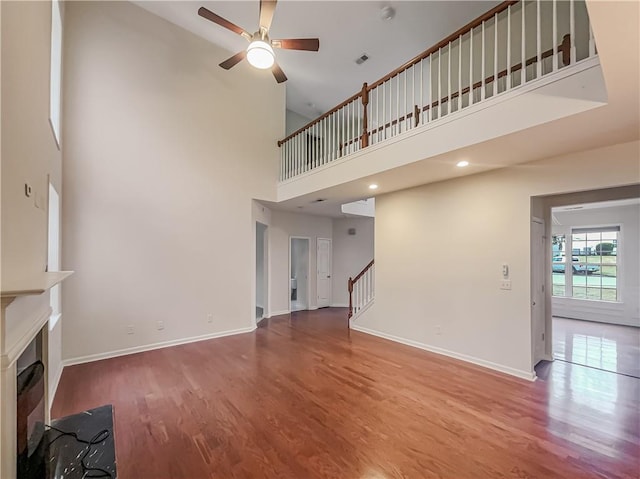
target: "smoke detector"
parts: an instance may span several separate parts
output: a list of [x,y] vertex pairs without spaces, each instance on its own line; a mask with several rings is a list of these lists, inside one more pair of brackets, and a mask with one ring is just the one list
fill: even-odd
[[388,21],[394,18],[396,13],[394,8],[388,5],[383,7],[382,7],[379,14],[381,19],[384,21]]

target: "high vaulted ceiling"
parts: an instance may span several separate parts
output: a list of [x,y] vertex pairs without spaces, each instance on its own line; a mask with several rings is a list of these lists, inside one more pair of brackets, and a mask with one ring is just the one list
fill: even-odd
[[[276,50],[277,60],[289,79],[286,83],[287,108],[309,118],[313,118],[330,109],[361,89],[363,82],[372,83],[490,9],[500,2],[494,1],[347,1],[279,0],[270,34],[272,39],[316,37],[320,38],[320,52]],[[241,1],[134,1],[138,5],[228,50],[228,55],[221,55],[219,62],[247,47],[247,42],[241,37],[198,16],[197,9],[203,6],[250,32],[257,31],[259,7],[259,0]],[[269,73],[256,71],[244,62],[234,68],[244,68],[251,74],[264,74],[266,81],[274,81]],[[381,9],[390,5],[395,11],[394,19],[386,20],[381,19]],[[354,62],[364,53],[371,58],[360,66]]]

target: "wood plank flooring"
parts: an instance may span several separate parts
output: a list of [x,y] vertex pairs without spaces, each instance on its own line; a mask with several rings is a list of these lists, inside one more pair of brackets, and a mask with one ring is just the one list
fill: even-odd
[[554,358],[572,363],[640,378],[640,328],[634,327],[563,318],[553,317],[553,348]]
[[329,478],[362,479],[405,478],[637,478],[640,468],[639,379],[560,362],[552,363],[544,379],[532,383],[458,361],[347,329],[345,309],[328,309],[265,319],[256,332],[201,342],[65,368],[53,407],[54,418],[108,403],[114,404],[119,479],[210,478]]

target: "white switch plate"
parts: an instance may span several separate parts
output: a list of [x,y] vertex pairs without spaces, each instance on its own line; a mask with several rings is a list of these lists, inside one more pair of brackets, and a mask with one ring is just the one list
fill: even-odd
[[162,321],[157,321],[157,330],[163,330],[164,328],[164,322]]
[[511,280],[501,280],[500,285],[500,289],[503,290],[511,290]]
[[128,325],[127,328],[127,334],[131,335],[134,334],[134,326],[132,325]]

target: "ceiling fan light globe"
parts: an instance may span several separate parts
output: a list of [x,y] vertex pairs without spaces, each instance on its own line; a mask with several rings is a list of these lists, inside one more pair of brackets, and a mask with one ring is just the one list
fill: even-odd
[[268,69],[272,67],[275,59],[273,50],[267,42],[260,40],[254,40],[249,45],[247,49],[247,61],[254,67],[260,69]]

